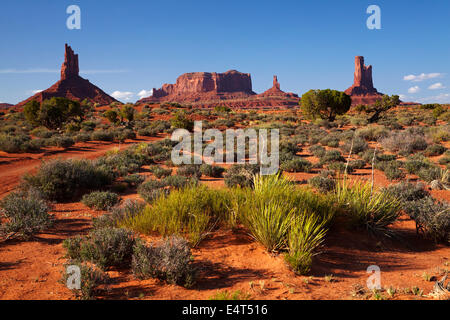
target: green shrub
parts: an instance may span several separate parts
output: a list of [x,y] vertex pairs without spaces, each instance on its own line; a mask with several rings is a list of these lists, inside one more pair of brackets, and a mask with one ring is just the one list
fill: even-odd
[[194,121],[191,120],[187,118],[186,113],[187,112],[177,112],[171,122],[172,126],[173,127],[177,129],[185,129],[191,132],[193,131],[194,125]]
[[146,202],[151,203],[165,193],[163,189],[166,186],[163,182],[155,180],[150,179],[145,182],[138,187],[138,193]]
[[323,147],[319,145],[314,145],[309,148],[309,149],[312,154],[316,157],[318,157],[320,158],[324,156],[326,152],[326,149]]
[[352,150],[352,154],[358,154],[358,153],[366,151],[368,149],[368,145],[366,141],[364,139],[358,138],[356,138],[351,141],[347,141],[341,148],[345,153],[350,153],[350,150]]
[[7,153],[19,153],[30,152],[38,150],[40,146],[33,144],[33,140],[29,136],[21,134],[17,135],[4,134],[0,134],[0,151],[3,151]]
[[61,148],[68,148],[74,145],[75,143],[74,139],[70,137],[55,135],[48,139],[45,139],[45,145],[48,146],[53,146]]
[[89,194],[84,195],[82,199],[82,203],[92,209],[101,210],[107,210],[117,205],[120,201],[120,197],[116,193],[108,192],[100,192],[96,191],[98,192],[93,192]]
[[171,284],[181,285],[186,287],[190,287],[194,284],[197,272],[192,263],[192,257],[191,250],[187,241],[181,238],[173,237],[161,241],[157,246],[147,246],[141,241],[137,242],[133,250],[132,265],[133,274],[139,279],[156,278],[167,282]]
[[225,172],[225,169],[219,166],[215,166],[207,164],[202,164],[200,168],[200,173],[201,171],[202,175],[209,177],[218,178],[222,177],[224,172]]
[[431,197],[425,197],[425,198],[412,202],[407,208],[408,215],[416,222],[416,226],[418,233],[422,233],[426,237],[438,242],[442,242],[450,245],[450,206],[448,203],[436,201]]
[[442,176],[442,169],[436,166],[431,166],[429,167],[424,167],[419,170],[416,174],[418,175],[420,179],[426,182],[430,183],[435,180],[441,180]]
[[123,178],[123,181],[127,183],[130,186],[135,187],[140,185],[145,181],[145,177],[138,174],[131,174],[133,175],[129,175]]
[[406,176],[406,174],[394,163],[396,162],[389,162],[389,163],[384,169],[384,173],[389,181],[400,180],[404,179]]
[[428,159],[420,157],[412,157],[414,158],[409,158],[405,163],[405,169],[411,174],[418,174],[419,171],[424,168],[430,168],[432,165],[429,161]]
[[111,212],[101,216],[93,219],[93,225],[94,229],[111,228],[118,227],[119,223],[124,220],[132,218],[143,212],[146,206],[145,202],[134,200],[127,199],[122,207],[118,207],[118,206],[111,209]]
[[358,227],[363,227],[372,232],[387,235],[391,234],[387,227],[396,221],[400,215],[401,211],[401,203],[398,199],[388,192],[381,190],[373,189],[370,182],[364,183],[358,182],[350,185],[345,181],[336,185],[335,198],[337,205],[341,210],[344,215],[348,217],[351,226]]
[[161,179],[171,175],[172,173],[172,169],[165,169],[159,166],[152,166],[151,168],[150,166],[150,171],[156,178]]
[[91,140],[91,135],[87,133],[80,133],[76,135],[75,135],[73,139],[74,139],[75,142],[87,142]]
[[294,159],[286,161],[281,164],[281,170],[288,172],[310,172],[313,166],[311,162],[300,157],[299,157],[294,158]]
[[346,173],[350,174],[354,171],[353,168],[345,163],[341,162],[332,162],[327,166],[328,170],[330,170],[335,171],[341,173]]
[[94,300],[99,293],[99,288],[100,286],[109,282],[109,277],[105,273],[98,270],[91,266],[84,263],[71,262],[64,265],[64,269],[63,276],[62,280],[63,284],[67,284],[70,275],[66,271],[69,266],[77,266],[80,270],[81,274],[80,281],[81,286],[79,290],[75,289],[72,290],[77,298],[81,300]]
[[353,170],[356,169],[364,169],[366,165],[366,162],[363,160],[354,160],[349,162],[349,168],[350,166]]
[[86,238],[74,240],[67,239],[63,242],[63,246],[67,251],[68,257],[73,260],[80,261],[84,261],[93,263],[103,270],[113,267],[124,267],[130,265],[133,248],[135,241],[133,233],[124,229],[110,228],[104,228],[100,229],[94,229]]
[[177,172],[177,176],[178,175],[186,177],[193,177],[199,179],[201,178],[202,174],[200,170],[200,165],[190,164],[186,165],[184,165],[178,168]]
[[326,193],[331,191],[334,190],[336,184],[334,179],[322,175],[318,175],[310,179],[308,182],[311,186],[315,188],[319,191],[323,193]]
[[320,159],[320,163],[322,164],[334,162],[345,162],[345,159],[339,151],[335,150],[328,150]]
[[356,136],[360,138],[364,139],[368,141],[377,141],[388,136],[389,135],[389,131],[383,126],[370,126],[365,128],[361,128],[356,131]]
[[224,176],[225,184],[229,187],[241,186],[242,187],[251,187],[253,184],[253,178],[255,174],[259,173],[260,169],[258,165],[244,164],[246,165],[234,165],[229,168],[226,172]]
[[95,166],[91,161],[85,160],[65,160],[57,159],[43,163],[35,175],[28,175],[24,177],[25,184],[33,187],[40,191],[46,199],[53,200],[65,200],[72,199],[74,196],[87,190],[99,189],[112,182],[112,176],[104,170]]
[[425,150],[428,146],[428,144],[424,138],[423,134],[419,132],[410,131],[410,130],[399,132],[392,132],[390,136],[383,139],[381,141],[382,146],[388,150],[392,152],[397,152],[403,155],[408,155],[413,153],[416,151],[421,151]]
[[190,185],[194,185],[198,184],[198,180],[194,177],[189,178],[189,177],[182,176],[178,175],[172,175],[174,176],[169,176],[161,180],[161,181],[164,185],[173,189],[180,189]]
[[425,186],[421,183],[415,183],[415,184],[408,182],[401,182],[401,183],[389,186],[386,190],[404,203],[409,202],[416,201],[424,198],[430,196],[429,192],[425,190]]
[[436,144],[428,146],[424,153],[425,155],[429,157],[434,156],[438,156],[444,154],[447,149],[443,146],[439,144]]
[[22,238],[27,239],[31,238],[33,235],[46,229],[52,226],[54,221],[53,217],[48,213],[50,209],[48,205],[40,196],[37,192],[33,190],[23,191],[14,192],[5,197],[0,203],[1,212],[6,219],[6,223],[1,226],[0,231],[10,235],[16,235]]
[[97,130],[99,131],[94,131],[91,136],[91,139],[94,141],[106,141],[110,142],[114,141],[114,132],[101,130]]

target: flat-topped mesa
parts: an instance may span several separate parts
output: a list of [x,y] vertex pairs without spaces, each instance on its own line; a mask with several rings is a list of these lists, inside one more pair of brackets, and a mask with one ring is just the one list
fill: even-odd
[[235,70],[231,70],[224,73],[194,72],[181,75],[177,80],[175,84],[165,84],[159,89],[154,88],[152,96],[138,101],[138,103],[144,103],[152,101],[191,102],[204,101],[216,99],[221,99],[244,98],[255,94],[252,90],[251,74],[242,73]]
[[61,69],[61,80],[64,80],[78,76],[79,76],[79,65],[78,54],[75,54],[71,47],[66,44],[65,45],[65,59]]
[[354,82],[352,86],[344,92],[352,97],[352,104],[370,104],[381,98],[383,94],[379,93],[375,87],[374,89],[372,74],[372,65],[366,66],[364,63],[364,56],[355,56],[355,65]]

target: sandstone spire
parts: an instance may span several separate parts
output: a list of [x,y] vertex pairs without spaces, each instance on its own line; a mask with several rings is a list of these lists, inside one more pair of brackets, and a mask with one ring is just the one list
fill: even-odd
[[353,105],[362,104],[371,104],[380,99],[384,95],[380,93],[374,88],[372,76],[372,66],[365,66],[364,61],[364,57],[360,56],[355,56],[355,65],[354,82],[352,86],[345,91],[345,93],[351,96]]
[[79,62],[78,55],[74,53],[71,47],[66,44],[65,47],[65,58],[61,70],[61,79],[48,89],[38,93],[24,101],[20,102],[16,107],[21,107],[30,101],[34,100],[40,103],[45,100],[55,97],[62,97],[79,101],[87,100],[93,103],[97,103],[102,106],[111,104],[112,102],[116,102],[117,100],[107,94],[99,88],[92,84],[87,80],[79,76]]
[[279,90],[281,90],[280,83],[279,84],[278,79],[276,75],[274,75],[273,80],[273,88],[275,88]]
[[367,89],[368,91],[372,91],[374,90],[376,91],[373,86],[372,71],[372,66],[365,66],[364,61],[364,57],[360,56],[356,56],[355,61],[354,87],[363,87]]
[[61,71],[61,80],[64,80],[75,77],[79,75],[79,68],[78,55],[73,53],[74,52],[71,47],[66,44],[65,45],[65,60],[62,66]]

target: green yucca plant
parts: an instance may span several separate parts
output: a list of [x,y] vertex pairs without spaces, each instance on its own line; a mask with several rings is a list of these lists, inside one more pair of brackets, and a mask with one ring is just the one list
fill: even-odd
[[270,252],[278,251],[285,248],[286,244],[286,237],[294,217],[294,209],[287,210],[282,202],[269,202],[260,207],[256,207],[250,206],[243,217],[243,221],[253,238],[260,243]]
[[322,219],[318,216],[305,210],[305,211],[300,214],[296,217],[291,225],[288,237],[288,252],[285,256],[285,259],[294,271],[299,274],[305,274],[309,272],[312,262],[312,257],[318,254],[317,250],[324,242],[327,231],[326,225],[327,221]]
[[279,173],[274,175],[264,176],[256,175],[253,182],[254,188],[253,192],[245,202],[241,204],[239,215],[240,219],[250,232],[251,236],[257,241],[261,243],[269,252],[277,251],[285,248],[286,244],[286,236],[292,220],[294,216],[294,202],[289,200],[295,192],[295,186],[287,179]]
[[198,245],[212,229],[216,223],[228,215],[230,204],[230,196],[226,192],[219,190],[213,190],[201,185],[196,186],[189,186],[183,189],[174,191],[167,196],[162,196],[153,203],[152,206],[147,206],[142,213],[122,221],[120,225],[145,234],[155,232],[165,237],[175,235],[186,236],[194,247]]
[[350,219],[351,224],[356,227],[366,227],[369,231],[386,235],[390,235],[393,233],[386,228],[396,221],[400,217],[401,203],[397,198],[388,192],[383,190],[373,189],[371,182],[357,182],[351,185],[344,179],[344,181],[336,184],[335,197],[338,206]]

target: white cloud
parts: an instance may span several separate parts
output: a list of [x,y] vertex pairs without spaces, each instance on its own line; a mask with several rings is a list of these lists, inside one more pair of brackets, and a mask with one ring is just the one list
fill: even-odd
[[144,98],[149,97],[153,95],[153,90],[142,90],[137,94],[141,99]]
[[408,89],[408,91],[409,93],[414,94],[420,91],[420,87],[419,86],[415,86]]
[[134,94],[133,92],[129,92],[123,91],[125,92],[119,91],[115,91],[110,95],[113,97],[118,100],[129,101],[133,98]]
[[421,103],[450,103],[450,94],[448,93],[444,93],[439,95],[418,99],[416,100]]
[[405,95],[403,94],[402,94],[399,95],[400,100],[405,100],[409,98]]
[[427,74],[423,73],[419,75],[408,75],[403,78],[406,81],[420,82],[425,80],[437,78],[443,76],[443,74],[441,73],[431,73]]
[[429,90],[436,90],[445,89],[446,87],[441,84],[443,83],[436,83],[428,87]]
[[30,93],[34,95],[43,91],[44,90],[31,90]]

